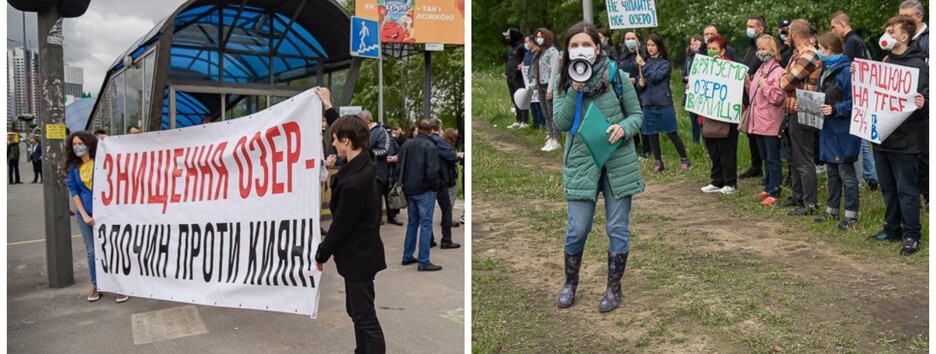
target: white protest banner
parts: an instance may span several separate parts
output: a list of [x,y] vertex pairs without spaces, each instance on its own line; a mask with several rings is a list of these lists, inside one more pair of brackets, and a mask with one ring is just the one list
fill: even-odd
[[744,92],[744,77],[748,70],[747,66],[739,63],[716,59],[696,53],[689,75],[685,109],[704,117],[730,123],[740,123],[742,111],[742,103]]
[[855,135],[869,141],[880,144],[917,109],[914,98],[917,92],[920,69],[872,61],[856,59],[853,64],[855,68],[851,76],[853,98],[852,103],[850,134]]
[[822,129],[824,121],[824,116],[821,111],[821,107],[824,103],[825,99],[825,93],[808,91],[797,89],[796,94],[798,104],[797,117],[799,124],[810,126],[818,129]]
[[96,151],[94,178],[94,240],[97,281],[100,290],[133,296],[206,305],[305,314],[315,318],[317,314],[321,273],[317,270],[314,255],[320,242],[320,174],[322,151],[322,104],[312,89],[267,109],[246,117],[187,128],[133,135],[112,136],[100,141]]
[[637,28],[658,27],[656,8],[654,0],[607,0],[606,4],[610,27],[612,29]]

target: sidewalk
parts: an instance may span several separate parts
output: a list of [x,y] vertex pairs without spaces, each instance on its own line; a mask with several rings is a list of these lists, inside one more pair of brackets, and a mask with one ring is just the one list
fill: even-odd
[[[194,352],[217,353],[346,353],[354,350],[353,324],[345,311],[343,280],[335,271],[333,262],[327,263],[321,286],[322,292],[318,319],[313,320],[306,316],[195,305],[197,312],[179,321],[160,320],[148,312],[169,309],[183,309],[191,304],[134,298],[123,304],[115,303],[113,294],[107,294],[94,304],[85,300],[90,288],[84,246],[72,217],[73,259],[76,284],[62,289],[48,289],[46,273],[42,186],[26,182],[22,185],[7,186],[7,277],[7,351],[13,353],[128,353],[185,353]],[[376,306],[387,343],[387,351],[393,353],[464,353],[464,248],[449,250],[431,249],[432,262],[445,268],[439,272],[418,273],[415,266],[400,266],[405,228],[387,223],[380,229],[386,252],[388,269],[378,273],[376,280]],[[132,318],[135,313],[140,318],[157,319],[150,328],[176,333],[172,338],[133,328]],[[464,226],[453,228],[453,240],[464,245]],[[440,212],[437,208],[433,225],[438,240]],[[458,201],[454,214],[456,218],[462,214],[464,202]],[[397,219],[406,221],[406,210]],[[133,344],[148,340],[154,341],[147,344]],[[200,329],[199,320],[203,323],[205,331]]]

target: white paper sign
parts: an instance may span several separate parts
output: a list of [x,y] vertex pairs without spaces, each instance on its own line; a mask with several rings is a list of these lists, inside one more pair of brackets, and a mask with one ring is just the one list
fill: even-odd
[[914,98],[917,93],[920,69],[872,61],[856,59],[853,64],[855,68],[851,76],[853,98],[852,103],[850,134],[855,135],[869,141],[880,144],[893,132],[917,109]]
[[656,9],[654,0],[607,0],[606,4],[610,27],[612,29],[637,28],[656,27],[658,26]]
[[696,54],[688,78],[689,85],[686,94],[686,110],[707,118],[735,124],[740,123],[742,111],[742,104],[744,92],[744,77],[748,70],[747,66],[739,63],[716,59],[700,54]]
[[824,121],[824,116],[821,111],[821,107],[824,103],[825,99],[825,93],[808,91],[797,89],[796,94],[798,104],[797,117],[799,124],[806,125],[818,129],[822,129]]
[[94,235],[97,282],[100,290],[133,296],[206,305],[305,314],[315,318],[318,308],[321,273],[316,269],[314,255],[320,242],[320,175],[322,151],[322,104],[312,89],[258,113],[233,120],[166,131],[108,137],[100,142],[96,152],[94,178]]

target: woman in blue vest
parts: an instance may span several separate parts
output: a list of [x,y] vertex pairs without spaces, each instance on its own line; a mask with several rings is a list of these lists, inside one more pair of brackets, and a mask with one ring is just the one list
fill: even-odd
[[645,60],[638,56],[636,61],[641,73],[637,83],[641,89],[640,100],[643,108],[644,120],[640,133],[648,137],[648,141],[655,159],[654,173],[661,173],[664,169],[664,165],[662,160],[659,134],[665,133],[674,145],[680,157],[680,169],[687,172],[691,166],[683,143],[678,134],[675,111],[670,86],[670,79],[672,71],[672,66],[668,58],[666,47],[661,36],[652,33],[647,39],[647,49],[649,57]]

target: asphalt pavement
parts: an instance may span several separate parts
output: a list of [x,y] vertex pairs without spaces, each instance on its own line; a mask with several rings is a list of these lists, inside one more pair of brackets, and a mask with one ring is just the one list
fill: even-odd
[[[75,284],[64,288],[50,289],[47,282],[44,234],[44,210],[41,184],[30,184],[32,173],[23,162],[21,172],[25,185],[7,185],[7,353],[280,353],[333,353],[352,352],[354,347],[353,325],[345,310],[343,280],[335,271],[333,262],[327,263],[321,286],[321,297],[318,318],[313,320],[309,316],[206,306],[141,298],[135,298],[118,305],[113,294],[106,294],[98,302],[90,303],[86,300],[90,287],[84,246],[72,216],[72,244]],[[438,272],[417,272],[415,265],[400,266],[405,228],[387,223],[380,229],[386,252],[388,269],[378,273],[375,283],[377,311],[390,353],[464,353],[464,248],[443,250],[432,248],[431,261],[445,268]],[[453,228],[453,241],[465,244],[462,227]],[[433,225],[438,239],[440,212],[437,208]],[[464,202],[458,201],[454,214],[456,218],[462,214]],[[397,218],[406,221],[406,210]]]

